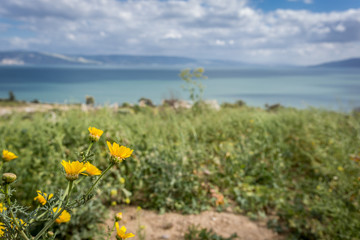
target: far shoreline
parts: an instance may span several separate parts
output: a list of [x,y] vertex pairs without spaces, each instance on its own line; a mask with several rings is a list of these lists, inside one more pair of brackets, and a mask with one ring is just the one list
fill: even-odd
[[[8,99],[0,99],[0,117],[9,114],[23,112],[27,113],[42,112],[46,112],[55,110],[64,111],[72,110],[91,111],[107,108],[117,111],[122,109],[149,108],[154,108],[154,109],[167,107],[175,109],[190,109],[194,107],[191,101],[180,99],[164,99],[161,104],[153,104],[151,100],[152,99],[142,98],[136,103],[131,103],[125,102],[121,103],[89,104],[79,102],[67,103],[61,103],[41,102],[35,99],[33,101],[17,100],[12,101]],[[354,107],[348,110],[342,109],[335,110],[327,108],[308,105],[303,108],[282,105],[281,103],[268,104],[266,103],[262,106],[257,106],[247,105],[245,101],[239,100],[231,103],[229,102],[224,102],[220,104],[215,100],[204,100],[201,102],[211,109],[218,110],[225,108],[248,108],[266,111],[276,111],[280,109],[294,109],[299,110],[314,109],[324,111],[343,113],[347,114],[352,113],[360,113],[360,107]]]

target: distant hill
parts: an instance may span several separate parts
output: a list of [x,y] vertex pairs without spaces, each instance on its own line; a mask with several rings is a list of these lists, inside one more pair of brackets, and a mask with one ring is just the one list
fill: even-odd
[[0,52],[0,65],[91,65],[106,65],[133,66],[184,66],[188,65],[201,66],[240,66],[245,64],[243,63],[234,61],[212,60],[199,60],[191,58],[172,56],[147,56],[125,55],[68,55],[30,51],[7,51],[5,52]]
[[143,65],[150,64],[163,65],[184,64],[188,64],[195,63],[198,61],[197,60],[190,58],[179,57],[157,56],[144,56],[124,55],[82,55],[80,57],[103,64],[127,65]]
[[360,58],[351,58],[353,59],[348,59],[339,61],[327,62],[322,64],[311,66],[312,67],[321,67],[338,68],[360,68]]
[[27,64],[32,65],[51,65],[72,64],[97,64],[95,61],[84,59],[80,57],[70,57],[65,55],[49,53],[43,53],[31,51],[9,51],[5,52],[0,52],[0,65],[23,65]]

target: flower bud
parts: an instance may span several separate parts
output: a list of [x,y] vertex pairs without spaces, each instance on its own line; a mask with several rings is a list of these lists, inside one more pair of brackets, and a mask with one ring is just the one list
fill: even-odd
[[122,219],[122,212],[120,212],[115,215],[115,220],[117,221],[121,221]]
[[118,164],[122,163],[123,159],[120,158],[115,156],[111,156],[110,161],[110,162],[114,164]]
[[13,173],[4,173],[2,176],[2,180],[6,183],[8,184],[14,182],[16,180],[17,176]]
[[125,183],[125,180],[122,176],[120,179],[120,183],[123,184]]
[[111,197],[116,197],[116,196],[118,193],[116,189],[112,189],[110,192]]
[[53,237],[54,236],[54,232],[50,231],[48,231],[47,234],[49,237]]

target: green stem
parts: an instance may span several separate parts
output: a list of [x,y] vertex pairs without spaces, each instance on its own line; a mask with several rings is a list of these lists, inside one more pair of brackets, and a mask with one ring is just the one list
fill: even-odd
[[116,220],[114,223],[111,231],[108,235],[108,239],[106,240],[109,240],[113,231],[114,231],[116,224]]
[[[57,209],[55,215],[44,227],[36,236],[34,239],[34,240],[38,240],[53,224],[56,220],[62,213],[65,209],[65,208],[68,203],[70,197],[73,184],[73,181],[69,181],[68,184],[68,191],[66,191],[63,196],[61,201],[59,206],[61,206],[62,207]],[[65,197],[66,196],[65,202],[64,203],[63,200]],[[60,204],[62,203],[63,201],[63,204]],[[65,193],[67,192],[67,194]]]
[[[65,200],[65,196],[69,195],[68,194],[69,184],[68,184],[66,189],[62,197],[59,202],[58,207],[57,205],[57,212],[56,210],[55,214],[59,212],[58,211],[60,211],[61,205],[64,201]],[[34,219],[33,219],[28,223],[31,224],[33,222],[38,220],[46,214],[48,212],[43,212],[42,214],[38,216]],[[39,205],[38,208],[40,207]]]
[[[34,217],[36,218],[34,218],[29,221],[29,225],[30,224],[35,221],[41,218],[46,212],[43,213],[39,216],[37,216],[37,212]],[[39,206],[33,211],[38,211],[39,207],[40,209],[40,204]]]
[[[101,179],[111,168],[111,167],[115,165],[115,163],[111,163],[102,173],[91,187],[86,193],[83,197],[83,199],[86,199],[88,196],[93,190],[98,183]],[[70,202],[69,206],[73,206],[77,203],[75,202],[71,203]]]
[[87,150],[85,155],[83,155],[83,161],[85,161],[86,157],[88,157],[90,150],[94,143],[95,142],[91,142]]
[[12,210],[11,203],[9,195],[9,184],[6,184],[5,187],[5,196],[10,212],[11,217],[13,220],[13,221],[15,224],[21,235],[24,239],[29,240],[29,239],[23,231],[22,229],[21,231],[21,227],[16,219],[14,214]]
[[63,203],[64,203],[65,197],[69,195],[71,190],[69,190],[70,188],[70,184],[72,187],[73,183],[72,181],[69,181],[66,189],[61,199],[60,200],[59,204],[57,208],[57,211],[54,213],[58,213],[56,212],[60,211],[60,209]]
[[112,167],[114,166],[114,163],[111,163],[107,168],[107,169],[102,172],[102,173],[91,187],[87,192],[84,197],[84,199],[86,199],[88,195],[92,192],[95,187],[101,179],[111,168]]

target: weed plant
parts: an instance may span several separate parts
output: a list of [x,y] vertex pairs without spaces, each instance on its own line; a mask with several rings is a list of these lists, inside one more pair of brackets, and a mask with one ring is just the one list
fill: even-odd
[[[42,239],[53,240],[59,235],[63,239],[69,239],[69,235],[73,235],[74,239],[93,239],[95,235],[96,231],[86,231],[90,224],[95,224],[94,229],[97,229],[96,223],[98,223],[98,212],[102,207],[92,214],[88,211],[84,212],[82,207],[88,203],[94,195],[93,192],[100,181],[112,167],[119,165],[125,159],[131,156],[133,150],[124,146],[121,146],[115,142],[106,142],[110,152],[109,160],[106,168],[103,172],[90,162],[94,162],[90,151],[94,143],[98,142],[104,131],[93,127],[89,127],[89,140],[86,152],[81,152],[75,160],[71,161],[62,160],[61,163],[63,169],[58,176],[62,176],[67,182],[67,187],[63,189],[58,185],[55,186],[50,180],[50,183],[56,190],[55,194],[46,193],[37,189],[37,196],[33,199],[39,203],[38,207],[32,210],[12,200],[15,190],[14,186],[18,175],[11,172],[2,174],[2,184],[0,188],[0,238],[8,240],[37,240]],[[15,162],[18,156],[9,150],[3,149],[0,168],[4,165],[5,167],[10,162]],[[136,236],[131,233],[126,233],[126,226],[119,227],[118,219],[115,218],[114,228],[116,226],[118,240],[123,240]],[[62,230],[54,232],[50,231],[55,223],[59,224],[71,222],[71,213],[75,213],[82,210],[82,214],[72,221],[73,224]],[[84,184],[82,184],[84,178],[80,176],[85,174],[88,185],[83,189]],[[84,220],[80,216],[87,216]],[[89,235],[83,237],[84,233]],[[92,205],[87,205],[91,209]],[[18,168],[13,169],[17,172]],[[107,236],[111,236],[111,232]],[[70,229],[70,234],[67,234]]]
[[[91,125],[103,129],[105,133],[94,147],[92,156],[101,170],[108,165],[106,141],[119,142],[134,149],[133,160],[124,162],[111,170],[101,189],[97,189],[97,202],[81,215],[82,227],[91,231],[99,218],[93,219],[93,214],[100,214],[98,205],[110,206],[109,197],[115,187],[116,193],[112,200],[117,204],[129,202],[162,212],[175,211],[186,213],[195,213],[215,207],[219,210],[229,208],[236,212],[246,214],[253,219],[267,217],[269,226],[281,233],[286,233],[289,239],[359,239],[360,219],[359,164],[350,159],[350,154],[360,154],[360,116],[311,108],[303,110],[282,107],[275,112],[255,108],[235,106],[217,111],[209,109],[197,110],[175,110],[168,108],[137,108],[115,112],[106,108],[87,113],[76,110],[30,114],[22,113],[0,117],[0,146],[21,156],[21,160],[10,162],[3,167],[5,172],[11,169],[17,173],[19,180],[13,184],[17,191],[12,194],[24,204],[34,207],[34,194],[38,188],[50,193],[56,191],[56,186],[66,184],[66,179],[59,173],[60,163],[62,159],[75,159],[87,150],[86,128]],[[74,233],[79,226],[63,225],[63,232]],[[214,192],[223,197],[223,201],[214,199]]]
[[198,226],[190,226],[184,236],[184,240],[232,240],[239,239],[236,233],[232,234],[229,238],[225,238],[214,233],[211,229],[201,228]]

